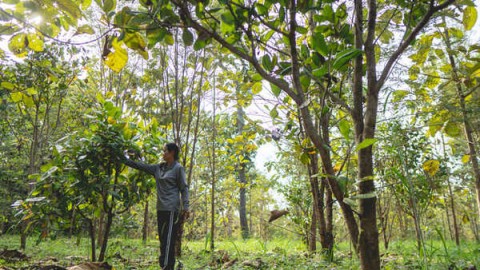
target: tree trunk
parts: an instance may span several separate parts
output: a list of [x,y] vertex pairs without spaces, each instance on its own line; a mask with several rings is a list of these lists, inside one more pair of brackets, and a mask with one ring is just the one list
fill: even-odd
[[96,260],[96,245],[95,228],[94,223],[92,219],[88,219],[87,221],[89,226],[89,233],[91,244],[91,258],[92,262],[95,262]]
[[314,253],[316,250],[316,246],[317,238],[316,234],[317,224],[317,213],[316,208],[312,203],[312,210],[310,228],[308,240],[309,252],[310,252]]
[[105,257],[108,244],[110,229],[111,231],[111,227],[113,220],[113,209],[110,208],[106,216],[107,216],[107,219],[105,224],[103,236],[103,240],[101,244],[101,247],[99,257],[99,261],[102,262],[105,260]]
[[[214,244],[215,236],[215,195],[216,173],[216,118],[216,90],[214,86],[213,92],[213,109],[212,124],[213,128],[212,149],[212,171],[211,194],[211,228],[210,226],[211,237],[210,248],[212,252],[215,250],[215,242]],[[214,76],[214,84],[215,86],[215,78]]]
[[145,244],[147,243],[148,233],[149,213],[149,205],[148,196],[147,199],[145,203],[144,214],[143,226],[142,231],[142,240],[143,244]]
[[[375,29],[376,11],[376,1],[372,0],[368,0],[368,19],[367,36],[364,45],[363,38],[363,5],[361,0],[355,0],[355,48],[359,50],[365,50],[367,69],[367,85],[366,108],[364,108],[363,81],[363,54],[356,57],[354,63],[353,95],[354,103],[352,117],[354,122],[355,138],[357,146],[366,139],[374,139],[378,104],[378,91],[377,87],[375,54],[373,48]],[[371,145],[358,150],[357,154],[358,158],[358,170],[359,192],[363,197],[359,199],[360,209],[360,225],[359,248],[361,265],[362,269],[375,270],[380,268],[380,258],[378,240],[378,234],[376,214],[376,202],[373,167],[373,150]]]
[[[249,238],[249,230],[246,209],[246,186],[247,182],[246,175],[246,169],[244,164],[240,164],[240,168],[238,170],[238,180],[240,184],[239,212],[241,232],[243,240]],[[241,105],[237,102],[237,132],[240,136],[242,134],[244,127],[244,111]],[[237,96],[240,96],[239,92],[240,90],[239,86],[236,86]]]
[[[456,239],[454,237],[454,233],[453,233],[451,224],[450,219],[449,209],[448,205],[445,205],[445,212],[447,224],[448,231],[450,236],[450,239],[452,240]],[[446,193],[444,191],[444,197],[446,198],[448,197]]]
[[20,248],[21,250],[25,250],[26,249],[27,235],[26,231],[28,223],[26,222],[28,221],[21,221],[21,225],[20,227],[21,231]]
[[454,200],[454,195],[453,193],[451,184],[449,179],[447,179],[447,181],[449,192],[450,202],[450,206],[452,210],[452,215],[454,232],[455,242],[458,247],[460,244],[459,236],[459,232],[458,227],[456,214]]
[[[311,226],[310,231],[309,252],[316,252],[316,235],[317,223],[319,228],[325,229],[324,221],[324,217],[321,217],[320,208],[321,203],[319,201],[320,199],[318,183],[318,158],[316,153],[314,154],[310,154],[310,163],[308,166],[308,170],[310,182],[311,192],[312,197],[313,201],[312,203]],[[322,223],[323,218],[323,225]]]
[[242,165],[242,167],[239,171],[239,181],[241,185],[240,190],[240,199],[239,201],[240,205],[239,209],[240,221],[241,230],[242,238],[246,240],[249,236],[249,232],[248,221],[246,211],[246,187],[245,189],[246,181],[246,176],[245,169]]
[[[98,227],[97,234],[97,245],[100,246],[101,246],[104,240],[103,237],[104,237],[105,221],[105,213],[104,211],[100,211],[100,218],[99,216],[97,227]],[[101,196],[105,198],[107,197],[103,196]]]
[[[455,59],[451,52],[452,50],[448,31],[445,31],[445,40],[448,54],[450,62],[452,69],[453,80],[458,83],[455,84],[457,92],[458,99],[462,115],[462,121],[464,125],[464,133],[467,140],[468,148],[474,176],[475,180],[475,185],[477,201],[477,213],[480,218],[480,167],[479,167],[477,151],[474,139],[473,137],[474,131],[470,123],[465,100],[466,96],[464,93],[459,77]],[[445,17],[444,20],[445,23]]]

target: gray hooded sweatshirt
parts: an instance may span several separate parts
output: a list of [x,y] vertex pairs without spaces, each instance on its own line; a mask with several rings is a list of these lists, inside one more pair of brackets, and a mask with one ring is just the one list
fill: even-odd
[[182,165],[176,161],[170,166],[165,163],[155,164],[151,165],[126,159],[124,162],[127,166],[143,171],[151,175],[153,175],[156,181],[157,199],[157,211],[174,211],[189,210],[189,198],[188,187],[186,183],[185,171]]

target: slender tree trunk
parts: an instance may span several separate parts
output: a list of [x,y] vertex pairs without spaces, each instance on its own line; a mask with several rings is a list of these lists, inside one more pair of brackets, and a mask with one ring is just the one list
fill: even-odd
[[312,204],[312,207],[311,220],[309,233],[310,237],[308,239],[309,252],[313,252],[312,253],[316,252],[316,247],[317,237],[316,233],[317,225],[317,216],[318,212],[316,209],[317,207]]
[[[211,237],[210,248],[212,252],[215,250],[215,240],[214,242],[215,236],[215,201],[216,167],[216,112],[216,90],[214,86],[213,92],[213,109],[212,124],[213,128],[212,149],[212,171],[211,194],[211,225],[210,229],[211,233]],[[215,86],[215,78],[214,76],[214,84]]]
[[[105,213],[104,211],[100,211],[100,218],[99,216],[97,227],[98,225],[97,236],[97,245],[100,246],[101,246],[104,240],[103,237],[104,237],[105,221]],[[107,197],[105,196],[101,196],[105,198]]]
[[[310,182],[311,193],[313,201],[312,204],[312,210],[311,219],[312,219],[310,231],[309,252],[316,252],[316,240],[317,238],[316,233],[317,225],[319,229],[320,228],[325,229],[324,218],[320,217],[321,215],[319,207],[321,203],[319,201],[320,199],[318,181],[318,158],[316,153],[314,154],[310,154],[310,163],[308,166],[308,170]],[[322,236],[320,236],[320,237],[322,241]],[[322,223],[323,218],[323,225]],[[323,241],[320,242],[323,243]]]
[[452,214],[454,233],[454,237],[456,245],[458,246],[460,245],[459,234],[458,226],[457,221],[456,213],[455,209],[454,196],[452,188],[450,181],[450,179],[447,179],[447,181],[449,192],[450,202],[450,206],[452,210]]
[[[447,226],[451,241],[452,240],[454,240],[454,233],[453,233],[450,219],[449,208],[446,204],[445,207],[445,211]],[[446,193],[444,191],[444,197],[446,198],[448,197]]]
[[72,238],[75,227],[76,217],[76,207],[73,207],[70,220],[69,236],[69,240],[70,239]]
[[[240,184],[239,212],[241,232],[243,240],[249,238],[249,231],[247,215],[246,206],[246,186],[247,182],[246,175],[246,169],[244,164],[240,164],[240,168],[238,170],[238,180]],[[237,132],[240,136],[243,131],[245,123],[244,114],[245,114],[243,108],[241,104],[237,103]],[[238,98],[240,95],[240,88],[237,84],[236,90]]]
[[91,258],[92,262],[95,262],[96,260],[96,242],[95,231],[95,227],[94,223],[92,219],[88,219],[87,221],[89,226],[89,233],[91,245]]
[[239,199],[240,205],[239,211],[240,217],[240,224],[241,228],[242,236],[243,239],[247,239],[249,236],[249,231],[247,215],[246,210],[246,190],[245,186],[247,181],[246,180],[246,174],[245,169],[242,165],[242,167],[239,171],[239,181],[241,185],[240,190],[240,201]]
[[147,196],[147,200],[145,202],[144,212],[144,216],[142,232],[142,240],[143,244],[145,244],[147,243],[148,235],[149,214],[149,201]]
[[[467,140],[468,148],[474,176],[475,180],[475,186],[477,201],[477,213],[480,218],[480,168],[478,160],[478,156],[474,138],[473,137],[474,131],[470,123],[469,118],[467,111],[464,91],[459,77],[455,59],[451,52],[452,50],[450,39],[448,31],[445,31],[445,42],[447,46],[449,59],[452,69],[453,80],[458,83],[455,83],[459,103],[462,115],[462,121],[464,125],[464,133]],[[445,23],[445,18],[443,18],[443,19]]]
[[[376,74],[376,66],[374,50],[373,46],[375,30],[376,10],[376,0],[368,0],[368,17],[367,36],[364,44],[363,39],[363,4],[361,0],[355,0],[355,48],[361,50],[365,50],[367,69],[367,85],[366,108],[364,108],[363,99],[363,55],[356,57],[354,63],[353,97],[354,101],[353,112],[352,117],[354,121],[356,142],[358,146],[365,139],[374,139],[378,102],[378,94]],[[376,214],[376,202],[373,167],[373,152],[372,145],[358,150],[358,169],[359,192],[363,197],[359,200],[360,208],[360,222],[359,249],[361,265],[362,269],[375,270],[380,268],[380,258],[378,240],[378,234]]]
[[101,244],[101,247],[99,257],[99,261],[104,261],[108,244],[110,229],[111,231],[111,227],[113,220],[113,209],[110,208],[106,216],[107,218],[105,225],[103,236],[103,240]]

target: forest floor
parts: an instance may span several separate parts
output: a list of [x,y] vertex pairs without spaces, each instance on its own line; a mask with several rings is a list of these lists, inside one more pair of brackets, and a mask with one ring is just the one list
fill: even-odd
[[[285,239],[279,240],[263,241],[259,239],[250,239],[246,241],[240,240],[225,240],[215,242],[217,250],[213,253],[205,250],[210,245],[204,241],[185,241],[181,261],[185,270],[196,269],[337,269],[359,269],[359,261],[352,253],[348,243],[338,243],[335,248],[333,259],[329,260],[323,254],[308,254],[302,241]],[[88,239],[81,239],[79,244],[76,239],[62,238],[35,243],[35,239],[29,239],[27,248],[23,253],[17,250],[19,243],[19,236],[0,235],[0,270],[44,270],[62,269],[88,261],[90,255]],[[451,242],[433,241],[426,243],[426,256],[421,256],[417,251],[414,241],[392,242],[388,251],[382,251],[382,269],[475,269],[480,269],[480,243],[464,243],[458,248]],[[157,240],[152,240],[144,244],[139,240],[113,238],[110,242],[106,261],[116,270],[151,269],[158,269],[157,258],[159,250]]]

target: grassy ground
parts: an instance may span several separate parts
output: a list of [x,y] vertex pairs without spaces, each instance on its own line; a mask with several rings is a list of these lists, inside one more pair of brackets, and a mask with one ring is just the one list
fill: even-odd
[[[333,260],[329,261],[321,254],[309,254],[305,252],[306,248],[300,241],[292,241],[284,239],[265,242],[258,239],[251,239],[247,241],[239,240],[225,240],[216,242],[216,252],[212,253],[204,250],[206,246],[204,241],[187,241],[184,245],[184,254],[181,260],[185,269],[222,269],[227,262],[236,262],[228,269],[359,269],[359,262],[352,254],[348,243],[340,243],[336,246]],[[414,241],[393,242],[388,252],[382,251],[382,269],[465,269],[470,266],[480,267],[480,245],[473,243],[463,243],[460,248],[450,243],[444,243],[440,241],[426,242],[426,256],[422,256],[418,253]],[[0,259],[0,265],[12,269],[34,269],[31,265],[47,265],[56,264],[64,267],[87,261],[89,257],[89,239],[81,239],[80,244],[76,243],[76,239],[60,238],[62,239],[44,241],[36,245],[34,239],[30,239],[25,254],[29,256],[29,260],[9,261]],[[157,240],[151,240],[145,246],[140,240],[122,239],[111,239],[109,249],[107,261],[118,270],[137,269],[157,269],[158,244]],[[0,250],[17,248],[19,244],[19,237],[2,235],[0,239]]]

